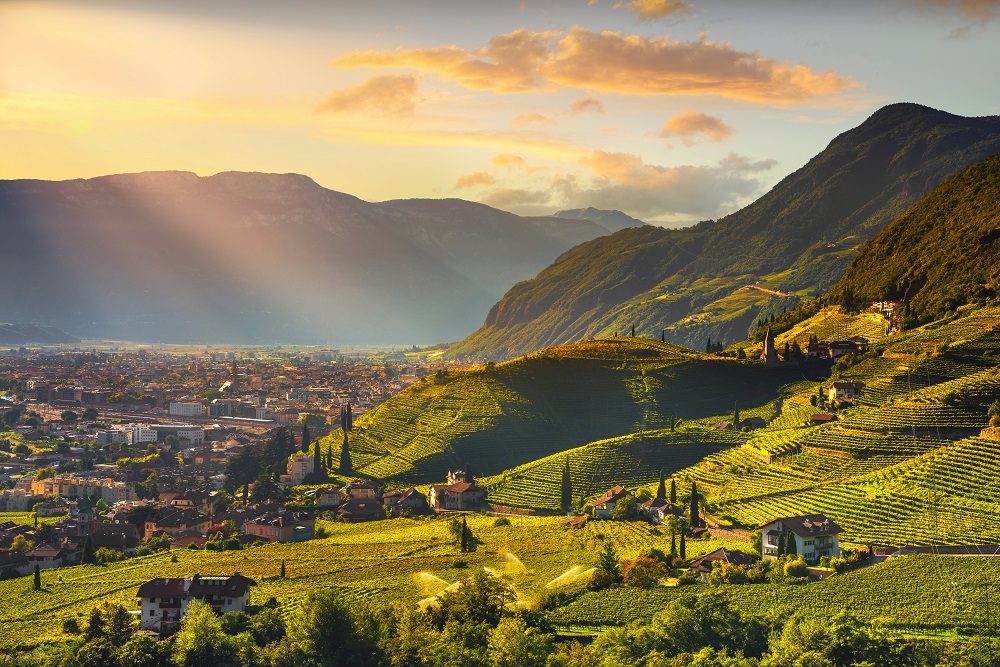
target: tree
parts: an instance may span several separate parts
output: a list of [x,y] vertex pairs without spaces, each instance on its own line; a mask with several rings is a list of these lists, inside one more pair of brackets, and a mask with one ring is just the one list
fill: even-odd
[[467,552],[469,549],[468,536],[469,538],[469,530],[467,524],[466,517],[463,516],[462,520],[461,531],[460,544],[460,548],[462,552]]
[[81,560],[83,564],[93,565],[97,563],[94,546],[90,535],[88,534],[84,542]]
[[15,408],[10,408],[3,412],[2,419],[3,424],[12,427],[16,425],[20,417],[20,412]]
[[791,555],[797,554],[797,548],[794,531],[789,530],[786,534],[787,541],[786,544],[785,553]]
[[656,499],[665,499],[666,495],[665,478],[664,472],[661,468],[659,478],[659,483],[657,491]]
[[543,667],[554,648],[550,636],[542,633],[536,628],[528,627],[522,615],[504,616],[495,629],[491,632],[487,648],[486,661],[490,667]]
[[670,491],[670,495],[669,499],[672,504],[676,504],[677,500],[677,492],[676,481],[671,477]]
[[680,537],[679,554],[680,558],[686,560],[686,547],[685,536],[684,532],[681,532]]
[[777,541],[777,556],[780,557],[785,555],[786,541],[783,535],[779,534]]
[[278,502],[284,498],[284,494],[282,490],[275,480],[273,474],[266,473],[262,473],[254,483],[250,498],[254,503],[258,503],[270,501]]
[[333,469],[333,457],[332,444],[328,444],[326,456],[326,467],[328,471]]
[[60,417],[63,422],[71,423],[74,422],[78,419],[78,415],[74,411],[70,410],[66,410],[61,413]]
[[631,337],[635,338],[635,327],[633,324],[631,327]]
[[84,636],[87,642],[100,638],[106,638],[105,623],[104,617],[99,607],[93,608],[89,617],[87,628]]
[[613,581],[620,581],[622,574],[618,556],[610,542],[605,542],[604,545],[598,555],[596,570],[609,578]]
[[571,480],[569,459],[567,455],[562,475],[561,494],[561,507],[563,512],[569,512],[572,506],[572,487]]
[[173,452],[177,452],[180,448],[180,443],[178,437],[172,434],[168,435],[164,438],[164,443],[169,451]]
[[347,431],[344,431],[344,435],[340,459],[340,465],[339,467],[341,474],[351,474],[353,470],[349,446]]
[[377,663],[378,657],[376,645],[377,628],[373,613],[356,603],[350,604],[330,589],[311,590],[298,612],[289,621],[288,636],[291,643],[306,659],[288,664],[308,664],[320,667],[338,667],[343,666],[360,667]]
[[280,571],[280,578],[285,580],[286,576],[286,564],[284,558],[281,562]]
[[136,630],[134,617],[121,605],[113,605],[106,602],[102,609],[102,613],[106,621],[106,634],[110,642],[115,646],[121,646],[127,642],[132,636]]
[[640,557],[628,563],[623,570],[623,583],[627,586],[650,589],[658,586],[660,580],[669,574],[664,564],[654,559],[646,557]]
[[733,428],[735,430],[740,430],[740,423],[741,425],[740,414],[738,405],[738,401],[734,403]]
[[708,337],[708,340],[707,340],[705,352],[707,353],[711,353],[713,351],[714,347],[712,342],[711,337]]
[[235,643],[223,632],[221,620],[215,614],[209,605],[199,600],[192,600],[181,623],[181,629],[175,637],[174,661],[180,667],[201,667],[208,665],[215,667],[236,667],[239,663]]
[[99,411],[95,408],[91,407],[84,410],[81,418],[85,421],[96,421],[99,417]]
[[320,442],[317,440],[314,450],[314,457],[313,461],[314,467],[314,473],[317,478],[324,476],[323,458],[322,456]]
[[[308,423],[304,421],[303,425],[301,437],[301,453],[308,453],[309,449],[309,445],[311,441]],[[317,466],[317,470],[319,469]]]
[[10,548],[15,551],[23,553],[29,551],[33,548],[33,543],[23,535],[16,535],[14,538]]
[[696,482],[692,481],[690,504],[690,519],[689,521],[692,528],[696,528],[700,525],[699,508],[699,500]]
[[678,555],[677,548],[677,543],[676,534],[672,532],[671,535],[671,548],[670,555],[672,559]]
[[41,591],[40,565],[36,562],[34,566],[33,586],[33,590],[37,591]]
[[250,484],[262,473],[262,464],[261,459],[257,451],[251,447],[247,447],[235,457],[230,458],[226,465],[224,489],[232,494],[242,486],[244,490],[243,495],[244,504],[247,502]]

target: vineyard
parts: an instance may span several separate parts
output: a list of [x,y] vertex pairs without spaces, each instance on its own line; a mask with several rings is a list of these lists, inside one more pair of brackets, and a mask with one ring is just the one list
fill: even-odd
[[813,616],[829,618],[844,610],[862,620],[909,631],[952,629],[958,626],[986,626],[988,612],[978,600],[981,594],[975,587],[1000,575],[1000,559],[980,558],[953,558],[927,555],[898,557],[881,564],[806,585],[770,584],[643,589],[621,588],[585,594],[570,604],[553,612],[549,620],[561,627],[607,627],[648,618],[681,595],[711,595],[727,602],[742,614],[780,619],[803,611]]

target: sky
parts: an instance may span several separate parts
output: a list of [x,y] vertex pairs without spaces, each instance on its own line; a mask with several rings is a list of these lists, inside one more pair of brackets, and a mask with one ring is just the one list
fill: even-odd
[[229,170],[306,174],[325,187],[377,202],[390,199],[460,197],[530,216],[589,206],[622,211],[646,221],[674,227],[724,215],[750,202],[823,149],[832,139],[891,102],[914,102],[966,116],[1000,115],[1000,0],[761,1],[729,0],[556,0],[307,2],[96,0],[72,2],[1,0],[0,16],[0,179],[67,179],[148,170],[184,170],[206,175]]

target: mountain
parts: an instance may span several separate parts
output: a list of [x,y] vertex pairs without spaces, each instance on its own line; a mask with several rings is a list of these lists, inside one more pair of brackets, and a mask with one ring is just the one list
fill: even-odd
[[48,327],[31,324],[0,323],[0,345],[19,345],[37,344],[46,345],[80,343],[79,339],[53,327]]
[[554,217],[565,219],[589,220],[603,227],[612,233],[628,228],[642,226],[646,223],[629,216],[619,210],[603,210],[590,207],[586,208],[567,210],[557,212]]
[[996,298],[1000,284],[1000,153],[978,163],[947,180],[874,237],[856,258],[840,281],[831,291],[831,297],[845,305],[857,306],[885,299],[905,301],[906,327],[940,318],[971,301]]
[[567,249],[608,232],[591,221],[554,218],[526,218],[462,200],[415,200],[372,203],[324,188],[302,175],[225,172],[204,178],[188,172],[146,172],[58,182],[31,180],[0,181],[0,283],[20,286],[0,299],[0,318],[15,321],[39,321],[87,336],[164,342],[425,343],[456,339],[477,327],[479,317],[509,286],[536,273]]
[[531,280],[515,285],[490,311],[482,327],[449,350],[450,355],[506,358],[554,344],[630,331],[702,349],[708,339],[730,342],[744,339],[757,320],[796,305],[801,298],[836,283],[867,241],[949,176],[1000,151],[1000,117],[967,118],[913,104],[893,104],[879,110],[859,126],[836,137],[827,148],[750,205],[724,218],[676,231],[647,226],[622,230],[571,249]]

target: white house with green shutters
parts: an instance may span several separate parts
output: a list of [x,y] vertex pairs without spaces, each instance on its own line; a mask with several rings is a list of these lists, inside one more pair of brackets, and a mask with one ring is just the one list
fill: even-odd
[[762,545],[762,558],[777,558],[780,553],[789,553],[787,547],[790,533],[793,537],[795,546],[795,553],[802,556],[809,561],[817,560],[825,556],[831,557],[841,555],[841,549],[839,545],[839,534],[843,531],[838,525],[822,514],[812,514],[781,518],[775,518],[763,525],[761,529]]

